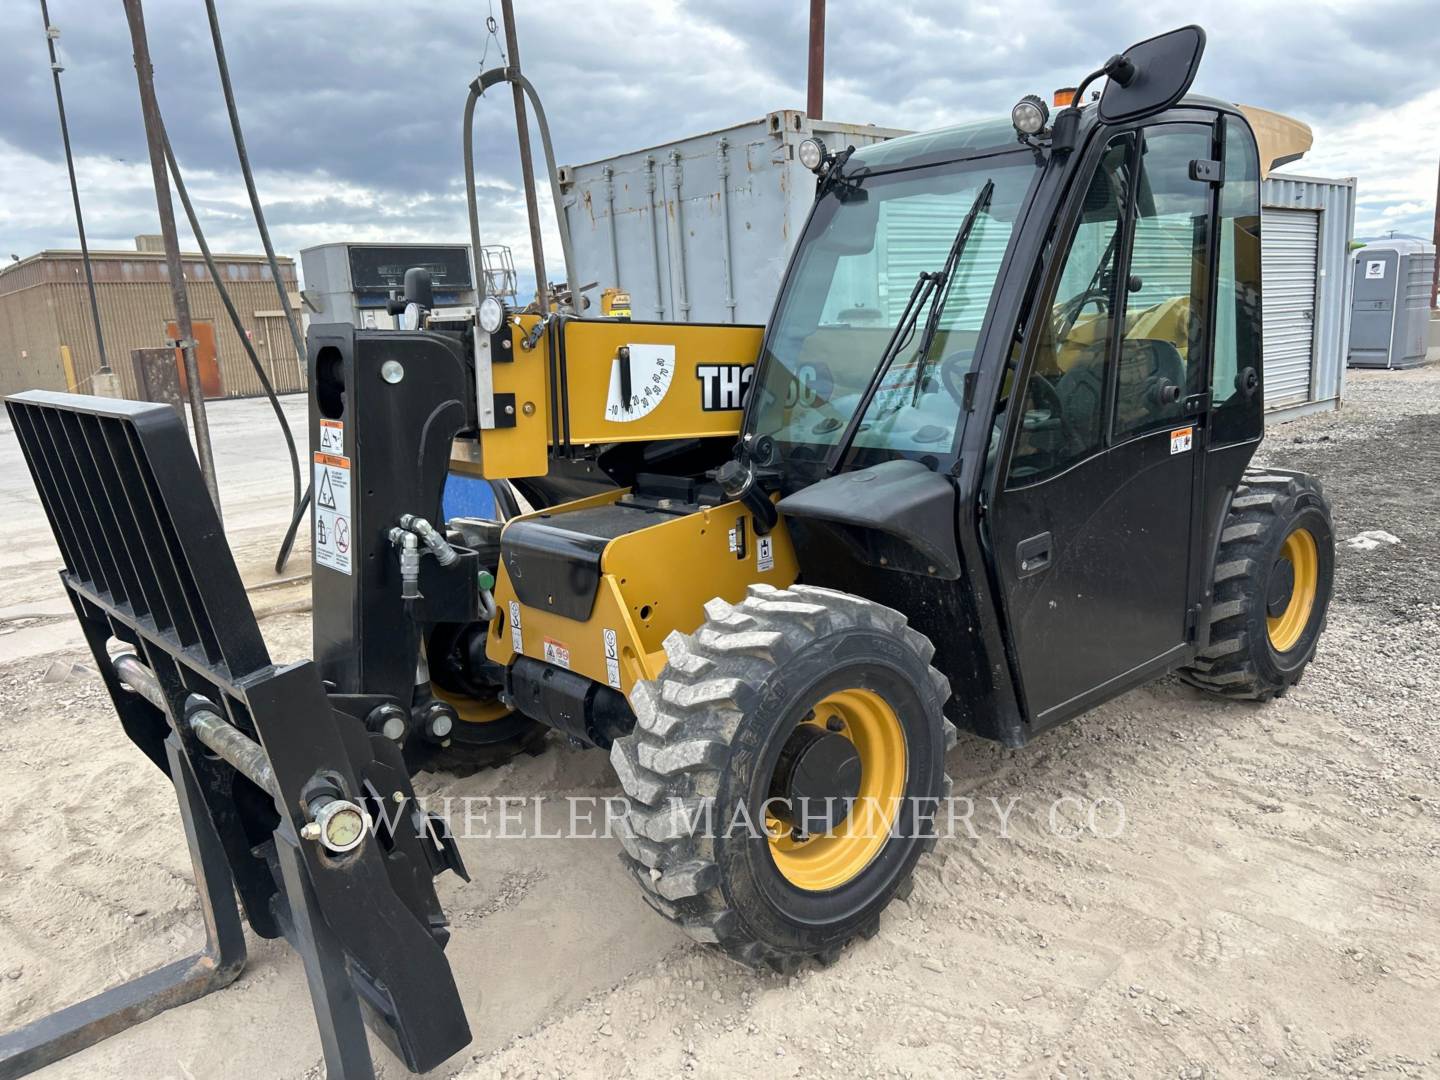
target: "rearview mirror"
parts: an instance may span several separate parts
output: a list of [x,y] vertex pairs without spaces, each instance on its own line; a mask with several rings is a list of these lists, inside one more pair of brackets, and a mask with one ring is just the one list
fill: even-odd
[[1190,89],[1204,51],[1205,33],[1199,26],[1189,25],[1151,38],[1134,45],[1105,65],[1104,71],[1108,79],[1099,104],[1099,118],[1106,123],[1130,121],[1158,113],[1175,104]]

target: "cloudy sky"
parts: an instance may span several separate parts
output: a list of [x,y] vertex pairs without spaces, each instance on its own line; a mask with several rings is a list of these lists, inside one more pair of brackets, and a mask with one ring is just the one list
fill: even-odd
[[[1163,29],[1198,20],[1210,38],[1196,90],[1297,115],[1315,129],[1315,150],[1288,172],[1360,178],[1356,235],[1430,234],[1440,154],[1440,25],[1435,0],[1185,2],[1124,0],[1106,5],[1048,0],[1003,5],[965,0],[830,0],[826,114],[836,120],[920,129],[1007,111],[1020,95],[1074,82],[1116,50]],[[485,30],[488,0],[423,4],[424,20],[407,14],[408,5],[368,0],[220,0],[219,11],[248,145],[273,236],[282,254],[329,240],[465,240],[459,125],[467,82],[499,57]],[[804,105],[807,0],[516,0],[524,66],[546,102],[561,163],[581,162]],[[51,19],[62,31],[63,84],[91,246],[129,249],[136,233],[158,231],[127,27],[119,0],[50,0]],[[7,0],[0,15],[0,68],[6,75],[0,119],[0,258],[76,244],[38,0]],[[220,93],[201,0],[147,0],[145,6],[162,110],[213,247],[230,251],[258,251]],[[527,250],[508,95],[493,92],[480,104],[479,166],[485,238]]]

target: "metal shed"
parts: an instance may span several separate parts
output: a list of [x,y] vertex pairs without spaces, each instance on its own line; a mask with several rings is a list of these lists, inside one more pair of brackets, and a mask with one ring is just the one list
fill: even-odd
[[1403,368],[1421,365],[1426,361],[1431,288],[1436,256],[1435,246],[1415,238],[1373,241],[1354,253],[1352,318],[1349,339],[1349,365],[1355,367]]
[[1263,281],[1265,396],[1270,419],[1289,419],[1311,412],[1337,408],[1342,397],[1350,315],[1350,277],[1353,265],[1349,253],[1355,214],[1355,178],[1329,179],[1272,173],[1262,187],[1262,265]]
[[[755,121],[560,171],[579,281],[628,289],[636,318],[680,321],[762,323],[767,320],[791,249],[813,202],[814,178],[795,158],[797,144],[813,134],[831,147],[861,146],[909,133],[898,129],[810,120],[797,111],[779,111]],[[1342,396],[1348,326],[1355,181],[1273,174],[1263,182],[1262,250],[1264,285],[1266,403],[1273,420],[1336,407]],[[916,220],[916,235],[906,251],[943,261],[955,223],[939,229],[932,220]],[[1006,237],[996,236],[993,257],[999,259]],[[923,239],[934,233],[933,253]]]

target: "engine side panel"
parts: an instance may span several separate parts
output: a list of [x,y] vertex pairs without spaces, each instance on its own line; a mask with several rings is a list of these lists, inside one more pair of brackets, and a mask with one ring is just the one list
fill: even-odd
[[[738,603],[751,583],[766,583],[781,589],[797,580],[799,566],[784,520],[767,536],[756,537],[752,516],[739,502],[687,511],[630,500],[626,492],[618,491],[513,520],[502,535],[501,567],[494,593],[499,610],[487,643],[487,657],[507,667],[520,655],[572,671],[628,695],[637,682],[656,677],[666,662],[662,643],[671,631],[691,632],[703,622],[705,602],[717,597]],[[513,566],[523,567],[543,544],[548,581],[567,582],[563,566],[555,573],[563,546],[550,543],[557,532],[573,529],[577,556],[574,579],[586,588],[588,617],[578,620],[561,612],[583,609],[570,598],[520,585],[510,573]],[[599,578],[592,587],[589,550],[597,538],[602,541]],[[545,533],[527,537],[526,523],[544,526]]]

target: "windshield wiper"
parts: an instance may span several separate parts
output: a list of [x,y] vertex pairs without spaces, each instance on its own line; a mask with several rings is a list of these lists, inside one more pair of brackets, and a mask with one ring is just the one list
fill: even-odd
[[994,181],[988,179],[978,193],[956,235],[937,284],[938,292],[932,305],[917,349],[915,362],[917,369],[912,404],[918,404],[923,387],[929,360],[929,354],[938,330],[939,319],[948,300],[958,262],[981,212],[987,208],[994,191]]
[[947,289],[955,267],[980,213],[988,205],[994,189],[994,180],[987,179],[969,209],[957,232],[943,269],[938,272],[923,271],[919,274],[905,308],[859,401],[840,438],[827,455],[825,464],[826,474],[833,474],[849,450],[882,383],[906,341],[926,302],[934,299],[916,357],[920,367],[916,390],[917,398],[924,372],[924,356],[933,342],[945,297],[938,295],[941,288]]
[[880,360],[840,438],[827,455],[825,463],[826,474],[833,474],[839,462],[848,450],[883,380],[908,337],[907,330],[911,330],[920,310],[935,290],[940,274],[923,270],[918,276],[904,310],[882,353]]

